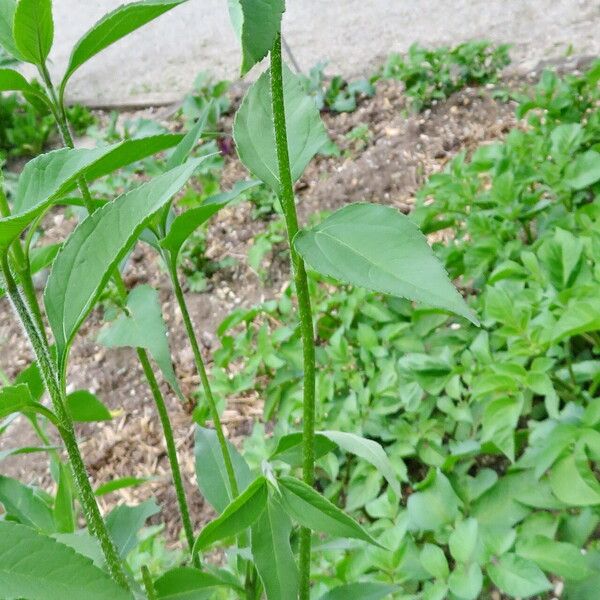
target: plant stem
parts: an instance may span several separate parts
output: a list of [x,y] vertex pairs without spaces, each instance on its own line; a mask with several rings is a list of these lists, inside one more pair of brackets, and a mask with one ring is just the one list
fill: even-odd
[[[170,464],[171,471],[184,529],[187,542],[191,553],[192,551],[195,539],[182,478],[177,456],[177,452],[172,428],[164,399],[150,363],[147,353],[141,348],[137,348],[137,354],[149,384],[157,409],[161,423],[165,440],[168,459]],[[196,553],[193,557],[195,567],[200,567],[198,555]]]
[[[315,386],[315,356],[314,333],[311,302],[304,262],[294,249],[293,240],[299,229],[289,157],[284,99],[282,58],[281,53],[281,39],[279,35],[271,51],[271,89],[273,114],[280,183],[281,188],[279,197],[285,218],[290,248],[291,260],[298,303],[303,349],[304,379],[303,392],[303,481],[309,485],[314,485]],[[310,595],[311,530],[303,527],[300,532],[300,600],[308,600]]]
[[232,497],[235,498],[239,495],[239,490],[235,475],[230,452],[228,446],[224,433],[218,410],[207,374],[205,366],[182,288],[177,274],[176,265],[173,260],[165,257],[176,298],[181,311],[186,332],[194,355],[196,366],[201,382],[205,396],[206,396],[223,458],[231,490]]
[[[16,239],[11,248],[16,270],[18,273],[25,297],[30,309],[34,316],[36,323],[46,345],[48,342],[43,321],[42,313],[38,302],[34,284],[32,279],[30,267],[29,258],[23,250],[20,239]],[[7,217],[11,214],[10,207],[4,189],[4,177],[0,169],[0,216]]]
[[[228,478],[232,498],[234,499],[240,494],[227,441],[224,434],[222,424],[209,380],[187,304],[177,273],[176,261],[164,253],[163,258],[167,266],[175,295],[181,311],[188,339],[192,348],[196,366],[209,407]],[[248,598],[254,599],[256,595],[256,585],[255,570],[249,561],[246,576],[246,593]],[[240,536],[240,545],[245,545],[247,541],[246,534]],[[197,560],[198,556],[194,554],[194,560]]]
[[98,538],[110,573],[114,580],[126,590],[130,590],[128,581],[116,548],[107,529],[99,509],[76,439],[72,420],[66,409],[65,397],[49,352],[11,273],[6,254],[1,257],[2,270],[6,283],[7,291],[15,311],[25,330],[31,344],[58,420],[58,431],[64,443],[69,458],[82,507],[90,531]]
[[157,596],[149,570],[147,566],[143,565],[141,568],[142,577],[144,586],[147,596],[148,600],[157,600]]
[[[184,489],[174,441],[172,428],[164,400],[150,364],[147,352],[143,348],[138,348],[137,353],[157,407],[166,443],[168,457],[170,464],[186,538],[191,552],[194,542],[194,533]],[[40,72],[50,96],[53,107],[53,113],[57,123],[65,146],[74,149],[74,142],[70,131],[63,99],[62,91],[59,99],[57,95],[45,63],[40,68]],[[81,192],[85,206],[90,215],[95,211],[92,197],[85,177],[79,177],[78,186]],[[127,289],[119,272],[115,271],[113,278],[120,298],[124,304],[127,296]],[[194,566],[200,566],[199,559],[193,555]]]

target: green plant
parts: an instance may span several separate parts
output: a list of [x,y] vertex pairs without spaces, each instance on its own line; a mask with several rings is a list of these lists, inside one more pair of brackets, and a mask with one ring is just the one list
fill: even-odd
[[[304,263],[338,279],[432,304],[474,319],[416,227],[394,210],[367,204],[349,206],[312,228],[299,230],[292,184],[327,139],[314,102],[304,91],[301,81],[282,64],[280,34],[283,4],[257,5],[230,3],[242,44],[244,73],[269,54],[271,66],[250,88],[236,116],[234,134],[238,151],[247,168],[277,193],[286,226],[303,344],[303,430],[280,439],[277,462],[265,462],[257,475],[225,439],[217,405],[178,277],[178,257],[187,239],[214,214],[256,183],[244,181],[180,214],[172,212],[171,200],[207,157],[187,159],[208,120],[211,104],[185,137],[162,134],[131,139],[90,150],[74,149],[63,98],[70,76],[100,50],[178,4],[180,0],[143,1],[123,6],[102,19],[77,43],[57,92],[50,79],[45,63],[53,41],[52,7],[50,0],[21,0],[5,4],[10,14],[0,36],[3,46],[16,57],[36,65],[47,89],[36,88],[13,69],[0,71],[0,88],[20,92],[45,104],[54,116],[67,147],[33,159],[22,172],[12,206],[1,193],[0,248],[4,286],[33,349],[36,361],[22,379],[0,389],[1,417],[22,413],[28,416],[46,447],[46,421],[57,428],[69,458],[64,464],[54,449],[48,449],[59,488],[55,498],[39,495],[11,479],[6,481],[2,503],[12,519],[2,521],[1,582],[10,597],[46,598],[59,588],[63,598],[85,593],[98,598],[123,598],[142,593],[122,560],[132,549],[132,537],[158,509],[152,500],[135,507],[119,506],[103,520],[78,447],[74,421],[104,420],[111,416],[99,399],[86,391],[66,394],[70,348],[77,333],[111,280],[115,286],[118,315],[102,332],[98,341],[109,347],[125,346],[135,348],[159,412],[191,565],[171,570],[154,581],[148,565],[141,565],[141,578],[148,597],[168,597],[182,590],[201,593],[208,588],[225,588],[257,599],[264,589],[269,599],[309,598],[312,531],[382,546],[362,526],[313,489],[316,457],[323,443],[356,454],[380,471],[398,497],[401,491],[394,471],[382,448],[372,440],[334,431],[315,432],[315,345],[309,285]],[[171,427],[153,362],[175,394],[182,396],[171,361],[166,332],[156,291],[145,285],[126,291],[118,268],[135,243],[142,238],[153,246],[165,262],[192,349],[214,430],[196,428],[197,477],[200,490],[220,514],[195,537],[184,492]],[[87,213],[54,257],[41,308],[32,285],[32,245],[40,218],[60,203],[85,206]],[[175,145],[163,172],[113,201],[93,197],[87,183]],[[75,539],[74,496],[78,499],[92,537],[97,539],[110,576],[81,556],[81,545]],[[236,537],[239,551],[229,572],[209,567],[202,555],[213,543]],[[44,387],[51,397],[51,410],[39,401]],[[299,568],[292,547],[292,535],[299,537]],[[61,588],[58,564],[69,579]],[[70,534],[56,543],[48,534]],[[53,344],[47,339],[46,319],[53,335]],[[28,539],[27,545],[16,546],[15,538]],[[291,475],[301,465],[302,479]],[[138,483],[128,480],[108,488]],[[69,196],[78,187],[82,198]],[[385,264],[389,258],[395,265],[390,271]]]
[[372,81],[364,78],[349,82],[339,75],[327,79],[325,75],[326,63],[320,63],[311,69],[308,76],[301,76],[309,94],[314,97],[316,104],[320,111],[330,111],[334,113],[351,112],[356,110],[358,101],[362,98],[372,97],[376,92]]
[[412,109],[419,111],[431,106],[433,102],[447,99],[451,94],[471,85],[480,85],[496,82],[501,70],[510,63],[509,52],[510,46],[505,44],[495,46],[485,41],[464,42],[452,48],[443,47],[435,49],[427,49],[415,44],[410,47],[406,57],[396,54],[391,54],[382,70],[382,77],[400,80],[405,84],[406,92]]
[[[479,147],[469,159],[459,154],[442,173],[432,176],[419,194],[412,218],[428,233],[439,236],[434,248],[451,273],[472,296],[471,303],[483,325],[481,329],[456,322],[437,309],[413,307],[409,302],[348,287],[335,290],[327,277],[310,280],[316,327],[317,400],[319,428],[355,433],[381,442],[405,493],[399,499],[376,468],[318,439],[317,484],[327,498],[369,524],[368,530],[392,552],[350,545],[324,548],[313,560],[317,597],[338,584],[350,598],[356,579],[374,584],[395,583],[400,597],[476,599],[490,596],[495,587],[509,597],[551,597],[552,580],[562,579],[566,598],[594,599],[599,581],[597,528],[600,521],[600,485],[598,481],[598,386],[600,381],[598,331],[598,198],[600,179],[598,104],[600,65],[597,61],[584,75],[560,77],[547,71],[534,89],[522,94],[517,113],[528,118],[528,127],[513,130],[503,142]],[[245,444],[254,464],[279,458],[299,464],[298,446],[283,444],[302,417],[302,350],[291,288],[277,301],[234,312],[218,328],[222,348],[216,353],[215,386],[223,396],[257,392],[264,400],[264,420],[273,422],[273,437],[267,440],[260,425]]]

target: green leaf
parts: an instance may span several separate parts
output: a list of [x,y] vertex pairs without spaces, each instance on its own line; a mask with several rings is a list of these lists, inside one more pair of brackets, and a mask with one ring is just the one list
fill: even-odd
[[[303,455],[303,436],[302,432],[295,432],[281,437],[278,442],[276,447],[269,460],[281,460],[295,467],[301,466]],[[315,459],[320,458],[335,449],[337,445],[320,433],[315,433],[314,447]]]
[[436,471],[424,487],[409,496],[407,506],[410,527],[415,530],[434,531],[447,524],[451,523],[458,516],[459,508],[459,500],[450,483],[440,471]]
[[26,61],[40,66],[44,64],[52,47],[54,34],[54,27],[52,13],[52,0],[18,0],[14,15],[13,34],[15,44],[22,58]]
[[169,202],[173,195],[183,187],[198,165],[200,161],[192,161],[157,177],[99,209],[80,223],[65,243],[55,260],[45,291],[44,298],[47,315],[54,334],[60,365],[64,364],[69,345],[110,277],[113,270],[123,258],[152,218]]
[[440,547],[434,544],[425,543],[420,554],[420,561],[423,567],[429,574],[438,579],[445,579],[448,577],[449,571],[448,563],[443,551]]
[[132,600],[132,597],[113,581],[106,572],[93,565],[90,559],[78,554],[69,547],[39,533],[26,526],[8,522],[0,522],[0,588],[3,600],[17,600],[23,598],[30,600],[76,600],[82,598],[89,600]]
[[71,474],[67,466],[61,463],[59,465],[59,475],[58,484],[53,513],[55,523],[56,531],[60,533],[73,533],[75,530],[75,525],[76,517],[73,504],[73,495]]
[[594,506],[600,504],[600,484],[588,464],[587,456],[580,451],[571,453],[555,463],[550,472],[549,481],[553,494],[564,503],[574,506]]
[[287,513],[300,524],[312,530],[321,532],[335,537],[360,539],[376,546],[380,546],[359,524],[324,497],[312,488],[298,479],[287,476],[278,479],[282,495],[282,504]]
[[13,33],[13,29],[14,15],[17,3],[16,0],[3,0],[0,3],[0,44],[8,53],[18,60],[22,61],[23,59],[15,44]]
[[194,554],[201,551],[216,541],[232,537],[242,532],[251,526],[260,516],[266,507],[268,492],[266,479],[261,475],[252,484],[225,508],[221,515],[204,527],[196,540],[193,550]]
[[514,437],[522,407],[522,400],[512,397],[494,399],[486,405],[482,419],[482,425],[481,442],[492,442],[513,463],[515,459],[515,444]]
[[88,182],[138,160],[171,147],[180,140],[182,136],[170,135],[161,135],[151,137],[128,140],[115,145],[92,149],[74,149],[66,148],[43,154],[28,162],[19,178],[13,209],[13,215],[0,219],[0,252],[8,248],[11,244],[30,223],[50,206],[75,188],[80,177],[85,176]]
[[564,180],[565,185],[575,190],[580,190],[589,187],[600,179],[600,153],[594,150],[590,150],[582,154],[579,154],[567,167],[565,171]]
[[166,164],[167,169],[171,169],[184,163],[187,159],[204,131],[208,117],[213,108],[213,102],[209,101],[203,110],[202,113],[192,128],[188,131],[179,144],[175,147]]
[[548,580],[544,574],[535,563],[515,555],[516,554],[508,553],[499,558],[497,561],[488,565],[487,570],[488,574],[493,582],[501,591],[510,596],[526,598],[543,592],[552,589],[552,585]]
[[30,253],[30,273],[33,275],[50,266],[60,249],[62,244],[58,243],[50,244],[40,247],[33,248]]
[[99,21],[78,41],[73,49],[66,72],[61,83],[61,91],[65,87],[67,82],[76,70],[93,57],[112,44],[173,8],[181,4],[187,0],[145,0],[137,2],[132,2],[119,7],[106,15]]
[[280,31],[282,15],[285,10],[285,0],[262,0],[258,2],[254,0],[229,0],[229,8],[231,20],[235,31],[241,42],[243,58],[242,57],[241,75],[244,76],[252,67],[263,59],[270,51]]
[[[215,574],[203,572],[195,568],[189,567],[180,567],[166,572],[153,583],[156,591],[158,600],[200,600],[211,597],[217,587],[223,586],[232,587],[232,581],[221,579]],[[244,591],[239,588],[238,591]]]
[[[195,445],[194,449],[196,474],[198,486],[203,496],[219,513],[223,512],[233,499],[233,495],[230,488],[229,481],[217,435],[215,431],[197,426],[195,433]],[[254,479],[245,460],[231,443],[227,442],[239,490],[243,492]]]
[[320,431],[319,434],[324,436],[339,446],[342,450],[355,455],[365,460],[374,466],[387,481],[399,500],[401,497],[401,492],[400,485],[393,466],[387,456],[381,445],[376,442],[354,434],[338,431]]
[[520,556],[534,562],[545,571],[550,572],[562,578],[569,580],[580,580],[589,577],[592,573],[589,568],[587,560],[579,548],[572,544],[553,540],[543,535],[537,535],[517,541],[516,553]]
[[[236,115],[234,125],[234,137],[240,159],[252,174],[270,186],[276,193],[280,193],[280,184],[271,101],[270,76],[268,70],[250,87]],[[305,92],[300,78],[285,67],[283,74],[287,132],[291,171],[294,182],[300,177],[310,161],[328,139],[313,98]]]
[[112,415],[103,403],[99,400],[97,396],[90,392],[85,390],[78,390],[67,395],[66,402],[68,410],[73,420],[77,422],[92,422],[107,421],[112,419]]
[[106,519],[106,525],[117,548],[121,557],[125,558],[136,545],[138,540],[137,537],[138,532],[144,525],[147,519],[158,513],[160,509],[154,500],[150,499],[136,506],[119,505],[110,512]]
[[94,493],[97,496],[102,496],[124,488],[132,487],[136,487],[149,481],[149,477],[140,478],[128,476],[128,477],[118,478],[101,485],[97,487]]
[[45,533],[51,533],[55,531],[54,517],[51,509],[41,497],[35,493],[33,489],[12,478],[0,475],[0,502],[4,507],[6,513],[24,525],[32,527]]
[[147,285],[142,285],[133,289],[129,294],[127,300],[127,306],[128,314],[121,315],[101,331],[98,337],[98,342],[108,348],[126,347],[147,349],[161,370],[165,379],[177,395],[183,400],[183,395],[173,368],[167,334],[167,329],[164,321],[158,291]]
[[596,331],[600,329],[600,299],[596,298],[591,298],[587,299],[575,299],[568,305],[563,314],[558,321],[552,328],[550,334],[552,343],[557,343],[567,338],[571,337],[592,331]]
[[14,386],[7,386],[0,388],[0,419],[18,412],[25,414],[41,414],[56,424],[57,421],[55,415],[48,409],[41,404],[33,400],[29,386],[24,383],[19,383]]
[[451,592],[456,596],[462,600],[475,600],[480,597],[483,581],[483,575],[480,566],[474,562],[468,565],[458,564],[448,578],[448,585]]
[[20,412],[24,409],[34,406],[34,401],[31,395],[29,388],[26,384],[19,384],[14,386],[7,386],[0,388],[0,419],[8,416],[16,412]]
[[206,222],[218,211],[245,191],[259,184],[257,181],[250,180],[246,181],[237,182],[230,191],[221,193],[209,198],[198,207],[187,211],[177,216],[170,225],[167,235],[161,240],[160,245],[171,253],[171,259],[175,260],[185,242],[194,231]]
[[475,551],[478,535],[478,521],[472,517],[458,523],[449,538],[449,546],[452,557],[459,562],[466,563],[470,561]]
[[269,498],[265,509],[260,517],[252,527],[251,543],[253,559],[264,586],[268,600],[285,600],[298,598],[299,590],[299,580],[298,571],[290,543],[290,537],[292,529],[292,522],[277,500]]
[[382,600],[397,590],[396,586],[373,582],[357,582],[337,587],[329,591],[319,598],[321,600]]
[[393,208],[372,204],[352,204],[337,211],[320,224],[310,229],[301,230],[294,239],[294,247],[310,267],[321,274],[335,278],[343,282],[380,292],[409,299],[454,312],[478,324],[477,318],[468,307],[449,279],[446,271],[434,255],[425,237],[410,219]]
[[[13,91],[24,93],[33,93],[37,95],[37,92],[19,72],[8,68],[0,68],[0,92]],[[2,10],[0,7],[0,15]]]

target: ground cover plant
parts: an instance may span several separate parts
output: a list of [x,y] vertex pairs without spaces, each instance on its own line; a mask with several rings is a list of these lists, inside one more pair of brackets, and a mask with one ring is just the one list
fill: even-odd
[[433,102],[446,99],[453,93],[469,85],[479,85],[496,82],[502,69],[510,63],[509,50],[510,46],[505,44],[495,46],[485,41],[464,42],[453,48],[442,47],[434,49],[425,48],[416,43],[411,46],[406,56],[391,54],[381,72],[381,77],[397,79],[404,83],[411,108],[418,111],[431,106]]
[[[206,124],[202,118],[183,139],[166,135],[133,139],[94,150],[75,150],[66,115],[64,93],[69,79],[78,68],[109,44],[182,2],[140,2],[121,7],[97,23],[75,46],[67,70],[56,91],[45,64],[53,41],[52,5],[49,1],[21,0],[10,6],[2,43],[16,58],[36,65],[46,89],[37,88],[11,68],[0,73],[3,90],[19,91],[47,105],[60,128],[66,149],[39,156],[24,169],[11,207],[3,196],[1,238],[2,268],[5,289],[37,359],[25,379],[2,388],[3,417],[21,412],[30,416],[43,441],[47,439],[38,417],[56,427],[67,453],[67,463],[52,449],[53,466],[58,485],[57,496],[48,503],[30,496],[18,482],[6,479],[3,503],[21,524],[3,520],[3,587],[9,597],[48,597],[48,585],[61,583],[61,593],[125,597],[140,593],[122,561],[132,535],[123,538],[123,530],[144,521],[157,510],[151,502],[134,508],[122,507],[103,520],[77,443],[74,421],[106,419],[106,408],[86,390],[67,394],[69,349],[82,323],[112,279],[121,313],[100,336],[107,347],[135,347],[160,417],[189,552],[189,566],[165,574],[156,582],[142,569],[144,589],[149,597],[166,597],[186,588],[202,589],[222,586],[241,590],[249,598],[258,598],[264,589],[269,598],[309,597],[312,530],[379,545],[360,525],[313,489],[315,454],[315,379],[313,323],[304,256],[315,266],[351,282],[364,283],[351,258],[358,253],[380,278],[366,285],[419,300],[430,299],[434,304],[473,318],[415,226],[404,217],[373,205],[357,205],[334,215],[318,229],[299,231],[292,183],[327,140],[317,109],[297,79],[282,63],[280,25],[283,8],[231,5],[232,19],[242,42],[243,74],[269,54],[270,67],[249,90],[237,115],[234,131],[238,152],[245,165],[278,195],[286,225],[294,273],[304,349],[303,431],[282,442],[302,447],[302,480],[266,463],[256,475],[226,442],[193,325],[178,280],[177,257],[188,235],[253,182],[245,182],[177,217],[170,210],[171,199],[184,185],[203,159],[185,159]],[[221,514],[194,536],[168,414],[150,356],[176,394],[181,394],[171,363],[166,334],[155,291],[145,285],[126,291],[118,266],[142,234],[158,250],[171,277],[215,429],[198,428],[199,454],[217,459],[198,471],[199,488]],[[26,229],[30,239],[41,216],[78,186],[87,215],[56,253],[44,295],[44,309],[39,305],[32,282],[30,246],[19,238]],[[163,173],[111,202],[99,203],[92,197],[87,181],[176,144]],[[110,577],[68,546],[43,535],[47,533],[75,534],[74,497],[79,501],[92,541],[97,542]],[[408,258],[397,248],[399,267],[418,260],[423,273],[406,279],[386,271],[374,241],[377,235],[391,231],[409,233]],[[369,459],[383,471],[399,494],[399,487],[385,453],[375,442],[335,431],[321,435]],[[215,542],[237,536],[237,578],[203,567],[202,554]],[[366,237],[342,251],[357,219],[368,219],[372,226]],[[317,236],[325,236],[338,258],[332,262],[321,256]],[[292,522],[299,526],[298,568],[291,547]],[[251,35],[265,16],[271,19],[261,40]],[[41,524],[26,517],[29,508],[49,519]],[[38,402],[45,386],[51,400],[51,409]],[[25,557],[41,566],[27,577]],[[56,573],[56,564],[66,560],[71,573]],[[29,376],[38,380],[35,399],[27,382]],[[45,317],[53,334],[53,345],[46,336]],[[37,532],[23,527],[39,524]],[[29,540],[15,547],[14,539]],[[23,510],[22,495],[30,501]]]
[[[39,434],[40,446],[13,449],[14,453],[47,452],[57,490],[54,496],[1,475],[0,595],[7,598],[132,597],[165,598],[478,598],[497,588],[510,597],[533,596],[551,590],[550,577],[565,583],[568,598],[592,598],[598,583],[596,530],[600,486],[593,475],[597,456],[596,227],[594,200],[600,178],[598,143],[598,63],[583,76],[561,79],[547,72],[532,95],[521,96],[518,114],[529,122],[500,143],[457,158],[423,188],[411,218],[383,205],[360,203],[309,219],[310,226],[299,229],[293,185],[315,154],[328,144],[313,97],[282,61],[280,29],[284,3],[230,3],[231,16],[242,45],[243,74],[266,58],[269,66],[248,90],[235,118],[234,137],[241,162],[271,191],[264,201],[257,180],[242,180],[220,194],[184,192],[176,206],[172,198],[216,157],[194,147],[203,134],[210,138],[224,106],[220,91],[203,80],[183,113],[190,126],[185,135],[171,135],[138,122],[139,132],[92,150],[74,150],[65,116],[64,89],[72,71],[104,45],[167,11],[182,2],[136,2],[107,15],[78,44],[57,95],[44,66],[51,39],[51,3],[19,0],[1,42],[38,66],[47,88],[37,91],[61,127],[67,148],[39,156],[24,168],[11,202],[1,195],[0,243],[5,288],[33,348],[37,361],[0,389],[0,433],[22,412]],[[96,499],[116,489],[142,483],[131,476],[92,490],[75,434],[75,424],[112,418],[105,406],[86,389],[67,393],[70,348],[85,319],[100,301],[110,318],[98,339],[106,348],[135,347],[159,414],[178,500],[185,549],[175,556],[165,551],[156,532],[138,540],[138,531],[159,509],[154,501],[118,506],[103,519]],[[279,240],[287,244],[294,279],[280,299],[252,309],[236,311],[221,324],[212,373],[207,373],[198,338],[202,324],[193,325],[178,276],[199,242],[192,239],[209,218],[242,195],[250,196],[258,216],[280,214]],[[153,248],[168,273],[201,382],[200,400],[194,412],[196,473],[199,490],[218,515],[197,533],[192,526],[170,422],[157,373],[176,396],[183,396],[173,365],[157,291],[145,284],[126,289],[119,271],[138,240]],[[219,421],[225,398],[250,388],[261,391],[270,435],[258,424],[241,453],[227,441]],[[42,216],[63,203],[81,212],[81,222],[65,241],[48,247],[35,245]],[[31,281],[34,270],[53,264],[41,306]],[[3,85],[29,93],[28,83],[12,70],[0,73]],[[140,185],[132,176],[142,161],[151,179]],[[417,226],[437,239],[435,256]],[[225,560],[214,559],[213,548],[225,549]],[[68,454],[52,441],[55,428]],[[37,43],[28,43],[32,22]],[[45,388],[52,406],[41,402]],[[457,279],[462,295],[449,282]]]

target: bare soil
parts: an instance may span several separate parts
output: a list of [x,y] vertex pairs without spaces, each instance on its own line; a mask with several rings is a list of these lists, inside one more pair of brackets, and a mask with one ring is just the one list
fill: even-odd
[[[364,100],[354,113],[324,116],[329,132],[344,152],[342,157],[317,158],[297,186],[302,221],[317,210],[331,210],[354,201],[380,202],[409,212],[416,190],[431,173],[439,172],[456,153],[473,150],[477,145],[502,138],[515,123],[513,103],[495,100],[490,89],[468,88],[421,114],[407,114],[401,85],[391,82],[382,82],[373,98]],[[74,344],[69,375],[70,389],[91,389],[118,415],[110,422],[77,427],[86,463],[95,486],[123,476],[152,477],[151,481],[139,487],[113,493],[100,499],[106,510],[120,502],[135,503],[154,496],[163,510],[158,518],[166,523],[173,540],[179,530],[178,513],[159,423],[149,391],[133,350],[108,351],[94,342],[103,318],[98,310],[89,319]],[[214,332],[220,321],[235,307],[252,305],[280,294],[288,279],[288,265],[280,258],[274,258],[264,281],[247,265],[246,256],[255,236],[266,228],[266,222],[252,219],[251,206],[239,205],[220,212],[211,223],[209,255],[218,260],[232,255],[237,261],[235,267],[222,270],[211,278],[211,293],[186,293],[192,315],[198,329],[207,361],[217,342]],[[181,315],[171,295],[167,279],[155,255],[146,245],[137,246],[124,276],[129,287],[146,282],[160,290],[177,372],[187,397],[191,397],[199,383],[194,367],[192,354],[183,333]],[[204,503],[195,485],[193,447],[192,400],[184,406],[162,385],[168,401],[194,520],[197,526],[211,517],[211,510]],[[11,378],[30,363],[31,354],[21,331],[12,318],[7,300],[0,300],[0,368]],[[256,396],[228,398],[223,420],[229,437],[239,445],[262,413],[262,401]],[[33,484],[51,487],[46,460],[42,453],[9,458],[0,464],[0,472]],[[19,419],[0,440],[0,449],[38,444],[26,420]],[[224,188],[247,175],[237,159],[228,156],[223,176]],[[46,237],[61,238],[73,226],[60,213],[47,223]],[[362,148],[348,141],[346,134],[361,123],[369,126],[369,139]],[[513,87],[521,82],[504,82]]]

